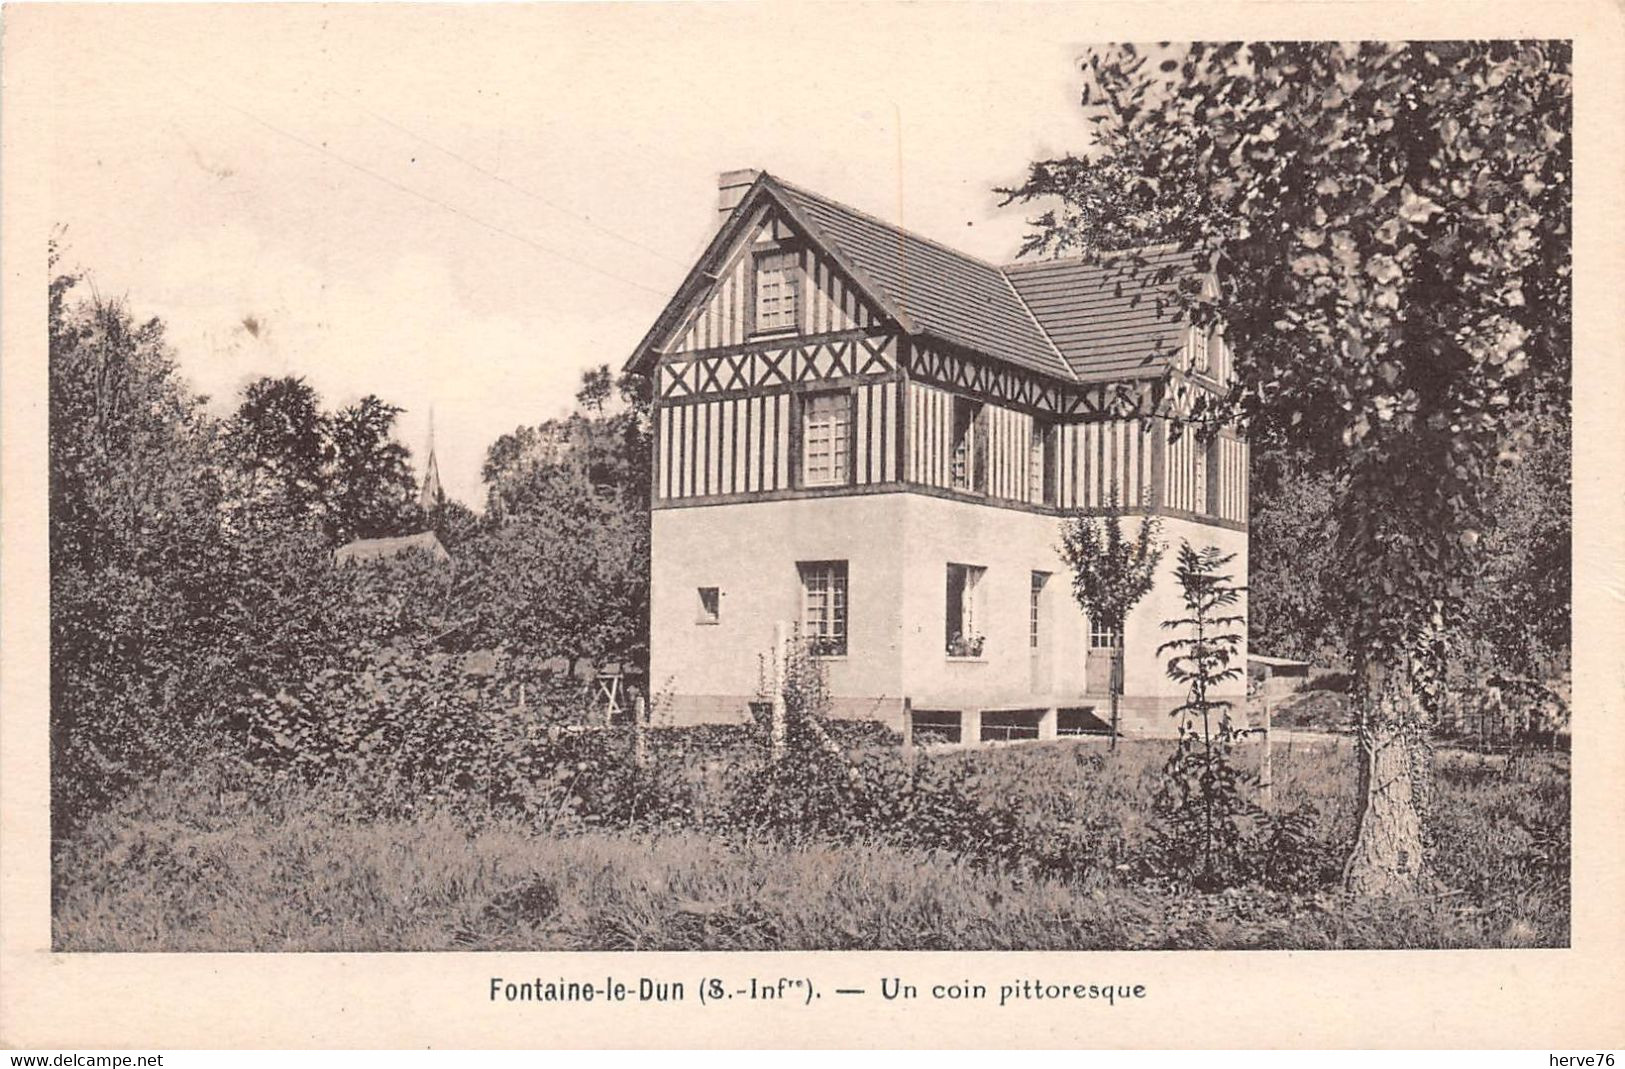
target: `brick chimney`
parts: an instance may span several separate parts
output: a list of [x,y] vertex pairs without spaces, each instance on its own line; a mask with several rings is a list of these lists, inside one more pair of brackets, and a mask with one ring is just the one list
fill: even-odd
[[751,186],[760,175],[760,171],[753,169],[741,169],[721,172],[718,177],[718,211],[724,217],[728,216],[740,203]]

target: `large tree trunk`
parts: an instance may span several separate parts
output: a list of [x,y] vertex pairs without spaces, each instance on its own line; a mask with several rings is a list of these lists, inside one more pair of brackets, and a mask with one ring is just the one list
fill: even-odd
[[1354,845],[1343,872],[1346,889],[1360,895],[1396,895],[1416,892],[1425,866],[1423,824],[1431,774],[1428,749],[1423,734],[1422,712],[1405,666],[1371,665],[1363,671],[1363,692],[1357,695],[1357,758],[1359,771],[1357,829]]

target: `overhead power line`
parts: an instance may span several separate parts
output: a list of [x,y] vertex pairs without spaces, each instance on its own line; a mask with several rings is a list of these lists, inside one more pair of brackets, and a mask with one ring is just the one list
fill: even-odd
[[597,222],[590,218],[514,182],[497,172],[488,169],[363,105],[361,109],[374,119],[462,164],[470,169],[552,209],[573,218],[605,235],[670,263],[685,266],[682,262],[660,251]]
[[[430,204],[492,232],[506,237],[546,255],[552,256],[608,278],[658,296],[667,296],[664,291],[599,267],[563,251],[536,242],[522,235],[487,221],[463,209],[404,184],[335,152],[327,147],[283,128],[238,105],[213,94],[208,94],[173,73],[164,71],[170,78],[193,93],[223,105],[276,134],[342,164],[395,190]],[[133,54],[130,59],[140,62]],[[164,70],[161,66],[149,69]]]

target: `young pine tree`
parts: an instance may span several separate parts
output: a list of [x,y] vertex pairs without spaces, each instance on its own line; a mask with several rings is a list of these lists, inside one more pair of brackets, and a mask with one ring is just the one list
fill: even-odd
[[1183,595],[1186,616],[1162,622],[1163,629],[1181,633],[1158,647],[1158,654],[1171,653],[1167,668],[1169,677],[1187,687],[1187,700],[1172,712],[1179,720],[1178,744],[1166,767],[1170,789],[1163,802],[1170,826],[1163,843],[1168,859],[1200,889],[1212,890],[1241,875],[1244,834],[1239,821],[1249,810],[1231,756],[1238,735],[1230,717],[1232,703],[1213,694],[1221,684],[1239,678],[1243,617],[1235,612],[1241,592],[1221,570],[1234,558],[1212,547],[1197,551],[1182,539],[1175,575]]

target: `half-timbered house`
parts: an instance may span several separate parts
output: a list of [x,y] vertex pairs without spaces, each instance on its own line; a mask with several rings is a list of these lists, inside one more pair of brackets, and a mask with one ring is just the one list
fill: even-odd
[[654,401],[650,680],[676,724],[742,719],[759,687],[761,656],[772,647],[776,622],[793,621],[826,667],[836,715],[873,718],[967,742],[1084,732],[1102,726],[1113,642],[1125,643],[1124,730],[1167,730],[1178,692],[1157,656],[1161,622],[1180,609],[1169,552],[1155,590],[1135,609],[1120,636],[1090,624],[1072,597],[1070,575],[1057,550],[1063,516],[1104,511],[1114,492],[1130,513],[1162,516],[1164,538],[1236,552],[1236,574],[1246,573],[1247,446],[1229,431],[1208,442],[1189,429],[1171,438],[1164,418],[1143,418],[1155,399],[1220,388],[1229,373],[1222,339],[1190,328],[1169,299],[1182,274],[1203,275],[1203,264],[1161,253],[1172,271],[1134,271],[1064,259],[994,266],[763,173],[744,171],[721,176],[721,228],[626,366],[652,380]]

